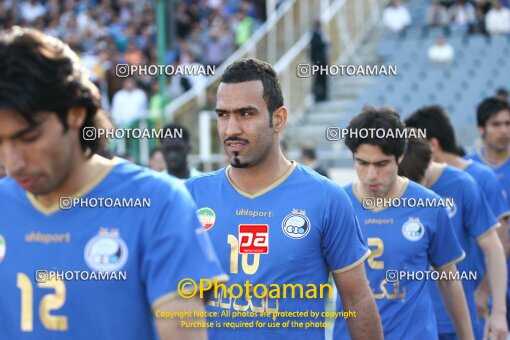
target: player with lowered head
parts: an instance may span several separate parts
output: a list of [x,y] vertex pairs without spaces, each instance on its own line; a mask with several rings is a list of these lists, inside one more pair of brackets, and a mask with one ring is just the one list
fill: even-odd
[[[0,181],[0,203],[2,214],[0,226],[0,339],[155,339],[158,333],[161,339],[206,339],[205,329],[181,327],[179,317],[163,318],[166,312],[203,310],[203,302],[197,298],[183,299],[176,293],[181,278],[211,278],[223,273],[196,216],[194,203],[183,185],[169,177],[118,159],[111,161],[96,154],[104,145],[104,140],[92,138],[83,131],[107,127],[106,118],[100,108],[99,91],[87,78],[76,54],[61,41],[34,30],[15,27],[0,33],[0,161],[9,175]],[[150,200],[149,207],[133,206],[97,207],[98,199],[125,200]],[[84,202],[96,199],[95,209],[82,203],[73,207],[68,203],[75,199]],[[203,321],[191,315],[184,321]]]
[[[347,129],[354,132],[345,139],[346,146],[351,150],[359,180],[345,187],[360,222],[362,233],[372,253],[367,262],[367,274],[381,317],[385,337],[389,339],[438,339],[438,334],[435,319],[434,306],[425,280],[414,280],[412,274],[428,271],[431,265],[439,272],[456,272],[455,263],[463,259],[465,255],[458,242],[454,233],[445,208],[438,203],[435,207],[420,207],[400,205],[396,203],[392,206],[379,199],[409,201],[420,199],[439,202],[441,198],[433,192],[406,178],[398,176],[398,165],[404,156],[407,140],[402,134],[404,127],[397,112],[387,108],[379,109],[368,107],[351,120]],[[460,339],[472,339],[473,335],[469,314],[461,282],[452,280],[440,281],[440,291]],[[377,129],[387,132],[386,138],[359,138],[361,129]],[[334,331],[334,339],[343,339],[347,336],[345,321],[337,319]],[[342,298],[337,305],[337,310],[345,309]]]
[[[227,269],[232,284],[243,285],[247,282],[251,284],[278,285],[284,291],[284,285],[300,285],[305,289],[311,285],[317,287],[326,283],[331,272],[346,309],[356,312],[356,316],[348,320],[350,332],[354,338],[378,339],[382,337],[380,321],[373,298],[368,286],[363,262],[370,255],[359,231],[359,226],[350,201],[341,187],[310,169],[284,157],[280,148],[280,134],[286,125],[288,112],[284,105],[281,90],[276,73],[268,63],[253,59],[243,59],[232,64],[227,68],[218,87],[216,108],[219,138],[223,143],[230,165],[215,172],[189,179],[186,184],[196,202],[223,268]],[[263,297],[263,291],[259,288],[259,297],[246,295],[236,298],[221,295],[207,307],[213,311],[231,313],[239,311],[271,314],[243,320],[247,322],[258,321],[258,328],[210,328],[210,339],[324,339],[324,326],[312,327],[313,323],[324,322],[325,298],[300,296],[298,288],[293,299],[289,290],[286,299],[283,294]],[[292,323],[287,329],[281,326],[288,321],[303,322],[302,327]],[[237,322],[243,319],[225,317],[228,321]],[[317,313],[318,317],[311,317],[311,312]]]
[[[508,243],[508,237],[505,219],[509,212],[507,203],[501,186],[492,170],[486,166],[471,160],[467,161],[456,154],[456,142],[454,130],[445,111],[438,105],[422,107],[410,115],[405,121],[406,127],[423,129],[427,132],[426,136],[432,155],[433,162],[426,165],[426,174],[421,183],[443,197],[453,199],[454,205],[447,210],[460,243],[467,254],[466,258],[458,264],[458,268],[464,272],[477,271],[477,280],[462,280],[476,338],[482,338],[484,331],[483,323],[477,322],[488,313],[487,298],[474,300],[476,296],[487,296],[492,293],[494,303],[487,326],[486,333],[491,333],[497,339],[506,339],[507,334],[505,297],[507,276],[504,249],[501,242]],[[453,327],[440,300],[435,285],[430,284],[431,291],[434,296],[439,332],[445,336],[454,332]],[[419,163],[415,161],[407,161],[405,157],[399,168],[404,171],[418,167]],[[421,142],[415,140],[411,140],[410,146]],[[499,224],[495,216],[499,217]]]

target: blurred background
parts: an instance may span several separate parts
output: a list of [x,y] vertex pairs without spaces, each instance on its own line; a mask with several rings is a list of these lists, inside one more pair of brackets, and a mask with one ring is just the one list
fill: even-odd
[[[33,27],[65,41],[77,52],[103,95],[103,106],[111,115],[117,127],[162,127],[169,123],[180,123],[190,131],[182,154],[187,167],[209,172],[225,165],[221,145],[217,136],[214,110],[216,88],[225,67],[243,57],[254,57],[270,62],[279,75],[290,120],[283,136],[283,145],[289,159],[300,160],[345,185],[354,178],[351,155],[341,141],[328,141],[325,134],[328,127],[345,127],[350,119],[366,105],[394,107],[404,118],[422,105],[439,104],[446,108],[455,127],[459,143],[468,152],[478,144],[475,114],[477,104],[485,97],[495,95],[505,98],[510,76],[509,58],[510,14],[508,1],[437,1],[423,0],[401,1],[373,0],[127,0],[2,0],[0,4],[0,30],[16,25]],[[165,161],[169,158],[160,140],[113,140],[107,153],[120,156],[160,171],[167,171]],[[318,62],[322,64],[365,65],[396,65],[397,75],[377,76],[324,76],[298,77],[298,64]],[[117,64],[144,65],[210,65],[216,67],[215,75],[117,77],[114,70]]]

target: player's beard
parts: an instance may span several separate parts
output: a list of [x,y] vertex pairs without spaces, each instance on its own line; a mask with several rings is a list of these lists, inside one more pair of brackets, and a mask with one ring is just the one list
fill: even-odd
[[247,168],[251,165],[250,164],[249,162],[242,163],[239,158],[239,153],[235,151],[233,161],[230,163],[232,167],[237,168]]

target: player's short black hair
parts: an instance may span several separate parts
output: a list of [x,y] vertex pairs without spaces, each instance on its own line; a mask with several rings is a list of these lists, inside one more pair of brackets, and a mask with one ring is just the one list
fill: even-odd
[[432,158],[432,150],[427,140],[420,138],[409,138],[406,151],[403,159],[398,166],[398,173],[400,176],[404,176],[416,182],[420,182],[424,178],[426,170]]
[[509,94],[508,90],[505,88],[501,87],[496,90],[496,95],[501,95],[508,96]]
[[[356,135],[352,133],[348,133],[344,141],[346,145],[352,153],[356,152],[360,145],[366,144],[379,146],[385,155],[394,155],[397,161],[405,152],[407,142],[405,137],[402,136],[405,128],[398,113],[392,109],[387,107],[378,108],[367,106],[349,122],[347,129],[352,132],[359,131],[363,129],[377,129],[384,130],[386,135],[388,130],[392,130],[395,138],[379,138],[370,134],[365,138],[361,138],[361,132]],[[397,138],[397,130],[402,137]]]
[[436,138],[442,150],[449,153],[456,154],[458,150],[455,135],[454,129],[445,110],[440,105],[432,105],[428,106],[425,106],[417,110],[408,117],[405,121],[406,127],[415,128],[426,131],[426,137],[428,141],[432,138]]
[[494,97],[484,99],[478,106],[477,109],[477,125],[480,127],[484,127],[489,119],[498,113],[504,110],[510,110],[509,105],[503,101],[499,99]]
[[284,105],[283,97],[278,77],[275,71],[269,63],[253,58],[244,58],[229,65],[222,76],[221,81],[222,83],[231,84],[253,81],[261,81],[263,86],[263,98],[267,106],[269,113],[269,127],[273,126],[272,118],[275,111],[279,108]]
[[306,147],[302,149],[302,156],[307,158],[311,160],[315,160],[316,158],[316,152],[314,148],[308,147]]
[[[167,124],[164,128],[164,131],[170,130],[171,132],[172,139],[181,139],[187,144],[189,144],[190,140],[190,134],[188,129],[183,125],[176,123],[169,123],[171,124]],[[179,138],[179,135],[176,136],[176,131],[182,131],[182,138]],[[161,138],[162,141],[166,138]],[[165,135],[165,133],[162,134]]]
[[83,139],[83,130],[87,128],[104,128],[113,126],[101,108],[100,92],[90,80],[77,55],[72,51],[68,45],[57,39],[33,29],[15,26],[0,33],[0,108],[18,113],[30,124],[34,124],[34,114],[43,111],[55,112],[64,127],[64,131],[68,130],[67,119],[69,109],[73,107],[83,107],[86,111],[86,117],[80,132],[80,144],[82,149],[89,157],[103,149],[106,143],[106,138],[100,138],[89,140]]

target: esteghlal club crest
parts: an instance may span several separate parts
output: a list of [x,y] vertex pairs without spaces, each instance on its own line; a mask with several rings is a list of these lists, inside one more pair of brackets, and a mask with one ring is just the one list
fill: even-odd
[[416,241],[420,240],[423,236],[425,232],[425,229],[423,225],[420,221],[419,218],[414,218],[410,217],[408,221],[403,224],[402,229],[402,233],[405,238],[410,241]]
[[311,228],[311,224],[309,220],[306,215],[305,210],[293,209],[291,214],[287,215],[282,222],[282,228],[284,233],[289,237],[293,239],[300,239],[305,237],[309,232]]
[[126,263],[128,256],[128,250],[124,241],[120,237],[117,229],[113,229],[109,230],[105,228],[101,228],[98,235],[89,240],[86,245],[84,253],[85,261],[90,268],[96,271],[102,271],[111,272],[120,270]]
[[5,256],[6,252],[6,243],[5,239],[1,234],[0,236],[0,263],[2,262]]

